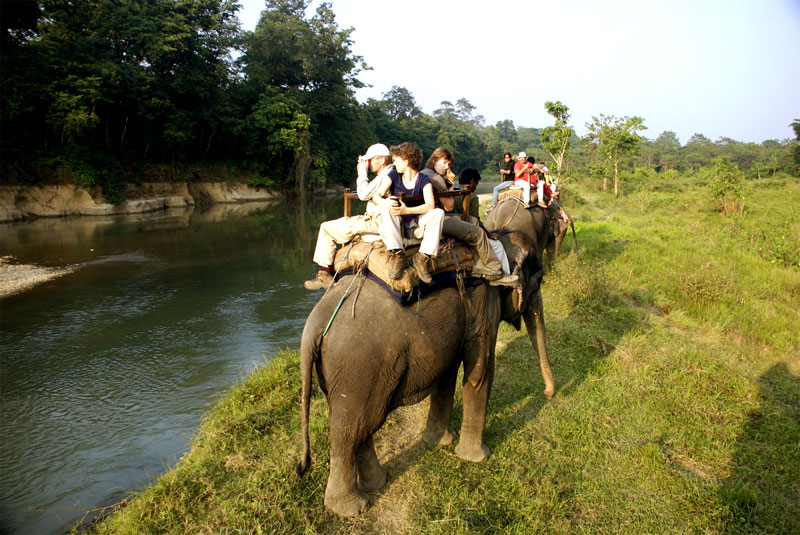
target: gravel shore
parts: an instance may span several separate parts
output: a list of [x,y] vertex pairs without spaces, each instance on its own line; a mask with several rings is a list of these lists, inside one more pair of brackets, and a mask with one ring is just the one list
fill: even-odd
[[17,264],[15,258],[11,256],[0,257],[0,298],[5,297],[28,290],[36,285],[75,271],[76,267],[64,267],[54,268],[23,264]]

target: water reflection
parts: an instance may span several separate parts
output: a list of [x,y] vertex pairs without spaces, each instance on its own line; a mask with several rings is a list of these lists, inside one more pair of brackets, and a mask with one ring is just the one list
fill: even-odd
[[297,349],[306,315],[320,295],[303,290],[302,282],[316,271],[310,260],[319,222],[342,214],[340,199],[309,203],[304,211],[293,205],[217,205],[204,210],[192,209],[124,217],[48,219],[2,225],[1,255],[13,254],[20,262],[50,265],[79,264],[77,272],[0,301],[0,396],[2,451],[0,458],[0,532],[59,533],[86,510],[116,502],[123,493],[141,487],[168,468],[185,451],[204,411],[235,382],[283,348]]

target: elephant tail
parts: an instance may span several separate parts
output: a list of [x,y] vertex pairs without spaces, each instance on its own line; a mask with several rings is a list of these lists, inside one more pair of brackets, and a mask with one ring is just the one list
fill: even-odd
[[319,355],[319,342],[311,337],[304,336],[301,342],[300,353],[300,366],[302,383],[301,394],[301,435],[302,449],[301,458],[296,467],[297,476],[302,476],[308,469],[311,463],[309,432],[309,419],[312,376],[312,367],[316,357]]

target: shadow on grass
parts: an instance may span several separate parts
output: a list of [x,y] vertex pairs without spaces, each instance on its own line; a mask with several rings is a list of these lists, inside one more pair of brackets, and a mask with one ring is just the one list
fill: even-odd
[[761,407],[751,413],[737,441],[736,450],[731,461],[732,475],[723,481],[719,489],[719,496],[727,515],[723,522],[723,532],[728,533],[800,533],[800,415],[800,380],[792,375],[784,363],[773,366],[759,378]]
[[[567,317],[546,319],[548,352],[556,384],[556,399],[572,395],[586,379],[596,373],[627,333],[643,324],[647,316],[619,294],[611,292],[599,277],[592,277],[575,301],[571,312]],[[543,395],[544,383],[539,368],[538,357],[528,337],[523,334],[511,341],[497,356],[495,382],[490,403],[490,416],[501,413],[503,418],[490,418],[486,432],[498,446],[528,421],[534,419],[547,402]]]

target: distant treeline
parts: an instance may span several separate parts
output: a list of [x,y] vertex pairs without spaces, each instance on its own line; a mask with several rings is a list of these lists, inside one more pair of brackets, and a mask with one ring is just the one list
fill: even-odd
[[[352,52],[351,29],[339,29],[330,4],[323,3],[308,17],[308,0],[268,0],[255,31],[241,31],[235,0],[143,0],[131,3],[109,0],[21,0],[1,2],[0,85],[2,96],[0,151],[3,182],[35,183],[61,176],[85,185],[99,184],[111,192],[122,182],[142,179],[148,164],[180,167],[220,163],[252,183],[300,191],[353,179],[355,156],[376,140],[389,144],[411,139],[420,145],[426,155],[441,144],[456,153],[456,170],[469,166],[494,173],[504,151],[526,151],[547,162],[549,157],[540,140],[540,129],[516,127],[511,119],[489,126],[466,99],[443,103],[431,115],[421,112],[409,90],[395,86],[380,99],[359,104],[353,90],[363,86],[357,76],[369,66]],[[744,144],[725,138],[713,142],[698,133],[683,147],[673,132],[665,132],[652,141],[643,138],[625,164],[661,170],[698,168],[725,154],[749,176],[798,171],[797,143],[789,140]],[[562,165],[565,173],[598,165],[596,141],[572,135],[569,152]]]

